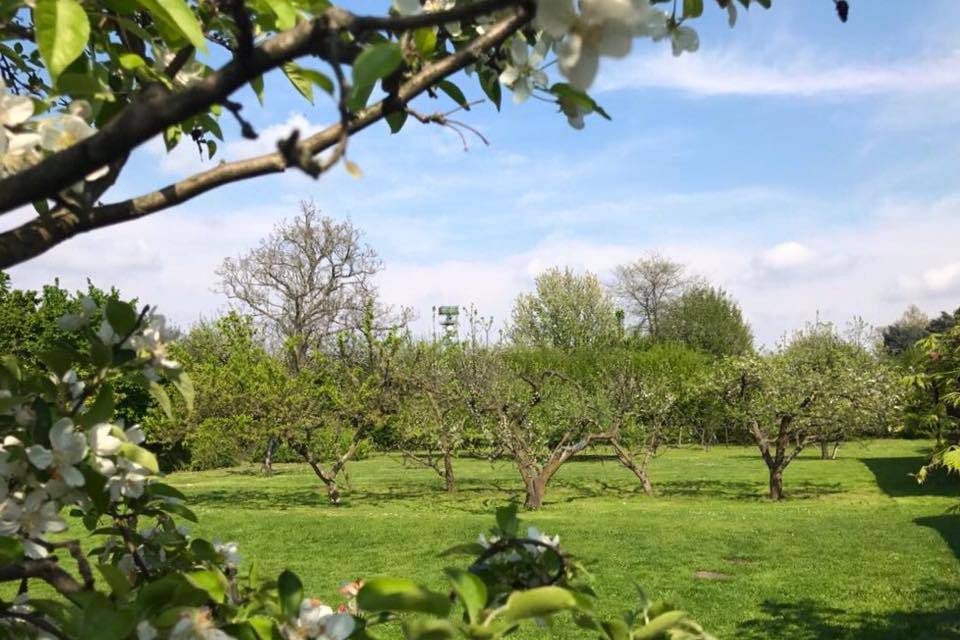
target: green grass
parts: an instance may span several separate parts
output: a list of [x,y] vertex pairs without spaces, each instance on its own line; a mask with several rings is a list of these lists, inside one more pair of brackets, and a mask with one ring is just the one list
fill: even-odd
[[[659,495],[653,499],[643,496],[632,476],[612,460],[588,459],[567,464],[551,485],[544,509],[523,518],[549,533],[560,533],[564,546],[584,560],[596,579],[604,608],[612,613],[632,606],[635,580],[654,597],[665,598],[690,612],[720,638],[836,638],[881,639],[960,638],[960,516],[945,511],[958,500],[958,482],[937,478],[921,488],[907,475],[922,463],[929,446],[922,442],[882,441],[846,445],[837,461],[820,461],[812,451],[793,462],[785,474],[786,502],[765,501],[766,470],[754,448],[672,449],[655,461],[651,474]],[[288,566],[301,576],[309,592],[335,602],[340,582],[356,577],[389,574],[407,575],[441,588],[441,569],[452,562],[437,555],[444,547],[472,540],[491,525],[493,508],[521,497],[517,475],[511,465],[474,460],[457,461],[458,493],[448,497],[433,472],[403,465],[399,457],[380,456],[353,464],[344,506],[328,507],[322,488],[306,466],[281,464],[273,477],[261,477],[253,468],[174,474],[169,480],[188,495],[202,519],[198,532],[239,541],[245,560],[256,557],[263,570],[275,573]],[[726,580],[706,580],[693,577],[700,569],[729,575]],[[566,638],[583,637],[562,625],[556,635]]]

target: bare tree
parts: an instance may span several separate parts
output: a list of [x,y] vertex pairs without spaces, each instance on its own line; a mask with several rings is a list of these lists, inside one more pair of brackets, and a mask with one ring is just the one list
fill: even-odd
[[657,253],[652,253],[633,262],[616,266],[614,273],[614,282],[611,289],[625,307],[627,312],[636,319],[638,330],[656,336],[661,327],[660,323],[667,305],[700,279],[687,274],[685,266]]
[[377,296],[372,279],[382,266],[376,252],[362,241],[362,233],[348,221],[338,222],[320,214],[313,202],[300,202],[301,213],[291,221],[283,221],[254,249],[236,258],[226,258],[217,272],[222,292],[261,322],[285,353],[288,364],[293,372],[299,372],[306,363],[312,350],[323,349],[338,332],[359,327],[366,305]]
[[[221,291],[245,311],[252,314],[284,355],[284,359],[292,374],[298,374],[308,363],[311,352],[326,348],[338,332],[357,328],[368,310],[374,307],[376,291],[371,280],[381,267],[376,251],[362,242],[362,233],[348,221],[338,222],[321,215],[313,202],[300,202],[301,213],[291,221],[282,221],[257,247],[234,259],[226,258],[218,271]],[[272,457],[278,441],[272,436],[267,444],[262,470],[267,473],[272,472]]]

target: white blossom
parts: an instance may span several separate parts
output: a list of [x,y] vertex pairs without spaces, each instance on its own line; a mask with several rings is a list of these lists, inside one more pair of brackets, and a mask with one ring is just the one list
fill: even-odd
[[232,636],[218,629],[208,609],[204,608],[191,612],[184,612],[177,623],[171,628],[169,640],[235,640]]
[[676,26],[670,30],[670,36],[672,48],[672,52],[674,56],[680,56],[684,51],[691,52],[696,52],[699,47],[699,37],[695,30],[687,26]]
[[150,475],[150,471],[128,460],[122,458],[117,461],[116,468],[117,472],[108,479],[108,486],[111,500],[115,502],[124,497],[136,499],[143,495],[147,481]]
[[238,548],[238,544],[235,542],[230,542],[222,543],[218,540],[214,540],[214,550],[223,557],[224,563],[227,567],[235,569],[239,566],[241,559]]
[[[74,145],[91,136],[95,133],[95,129],[89,125],[81,114],[89,116],[90,110],[89,105],[84,101],[77,101],[72,103],[67,113],[43,120],[38,127],[40,135],[40,144],[42,148],[50,152],[54,153]],[[109,167],[103,166],[88,174],[85,179],[90,181],[99,179],[109,171]]]
[[136,626],[137,640],[156,640],[158,633],[155,627],[147,620],[143,620]]
[[548,43],[544,41],[539,42],[531,54],[527,43],[520,37],[515,37],[511,43],[510,50],[511,61],[500,75],[500,81],[512,90],[514,103],[519,104],[527,100],[537,87],[544,88],[548,85],[547,74],[539,68],[543,61]]
[[52,450],[46,448],[41,445],[33,445],[27,449],[27,457],[33,465],[41,470],[52,466],[56,476],[63,480],[65,484],[71,487],[79,487],[84,485],[84,476],[75,466],[86,456],[87,446],[85,435],[75,431],[74,426],[70,418],[61,418],[52,427],[49,434]]
[[0,125],[12,128],[20,125],[27,121],[34,114],[34,105],[32,100],[28,97],[10,94],[7,91],[5,86],[0,81]]
[[67,386],[72,398],[76,399],[80,397],[85,387],[85,381],[80,380],[75,370],[71,369],[64,374],[60,380],[60,383]]
[[334,613],[332,609],[317,599],[304,599],[301,604],[298,618],[293,629],[287,633],[287,637],[293,640],[309,639],[314,640],[345,640],[354,632],[355,622],[352,616],[347,613]]
[[100,423],[91,428],[89,437],[90,446],[96,456],[109,456],[117,454],[124,444],[124,440],[113,433],[120,432],[119,428],[109,423]]

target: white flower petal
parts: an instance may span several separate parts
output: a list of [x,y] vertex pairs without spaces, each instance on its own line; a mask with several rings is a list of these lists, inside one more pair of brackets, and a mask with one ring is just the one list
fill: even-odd
[[26,449],[28,459],[34,466],[40,469],[47,469],[52,463],[54,457],[52,452],[41,445],[33,445]]
[[576,15],[572,0],[539,0],[536,15],[536,24],[552,36],[559,38],[566,34],[576,19]]

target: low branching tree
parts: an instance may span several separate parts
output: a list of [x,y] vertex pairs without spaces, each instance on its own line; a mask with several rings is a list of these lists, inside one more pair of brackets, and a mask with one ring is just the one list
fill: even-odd
[[649,465],[665,445],[681,438],[682,433],[695,419],[703,382],[708,372],[708,357],[680,346],[667,344],[655,346],[649,350],[640,352],[622,351],[607,359],[596,384],[604,415],[601,419],[610,435],[610,443],[619,461],[637,477],[647,495],[653,495],[654,491],[649,472]]
[[483,418],[483,423],[488,430],[495,454],[506,455],[513,460],[524,484],[526,509],[539,509],[543,504],[549,482],[566,462],[592,445],[609,440],[609,434],[600,430],[595,407],[579,383],[564,370],[563,354],[554,350],[539,349],[487,352],[482,376],[469,381],[470,403]]
[[783,499],[783,475],[788,465],[810,444],[823,441],[838,442],[874,429],[889,409],[892,389],[891,380],[877,367],[877,363],[841,340],[829,324],[818,323],[796,333],[777,353],[767,356],[750,356],[728,359],[718,370],[721,392],[735,419],[744,426],[757,446],[769,472],[769,497],[774,500]]
[[464,443],[465,431],[472,422],[462,369],[466,364],[468,346],[446,342],[425,342],[421,341],[404,351],[401,369],[407,391],[404,396],[398,422],[399,437],[397,447],[407,460],[433,470],[442,478],[447,492],[452,494],[455,490],[454,457]]
[[343,498],[338,478],[367,444],[374,432],[386,426],[399,413],[403,381],[397,369],[399,353],[405,336],[398,327],[384,331],[376,327],[373,309],[369,307],[358,330],[340,333],[336,353],[316,358],[314,364],[297,376],[298,397],[303,399],[304,406],[299,410],[299,418],[290,424],[282,437],[289,447],[300,454],[326,488],[330,503],[338,506]]

